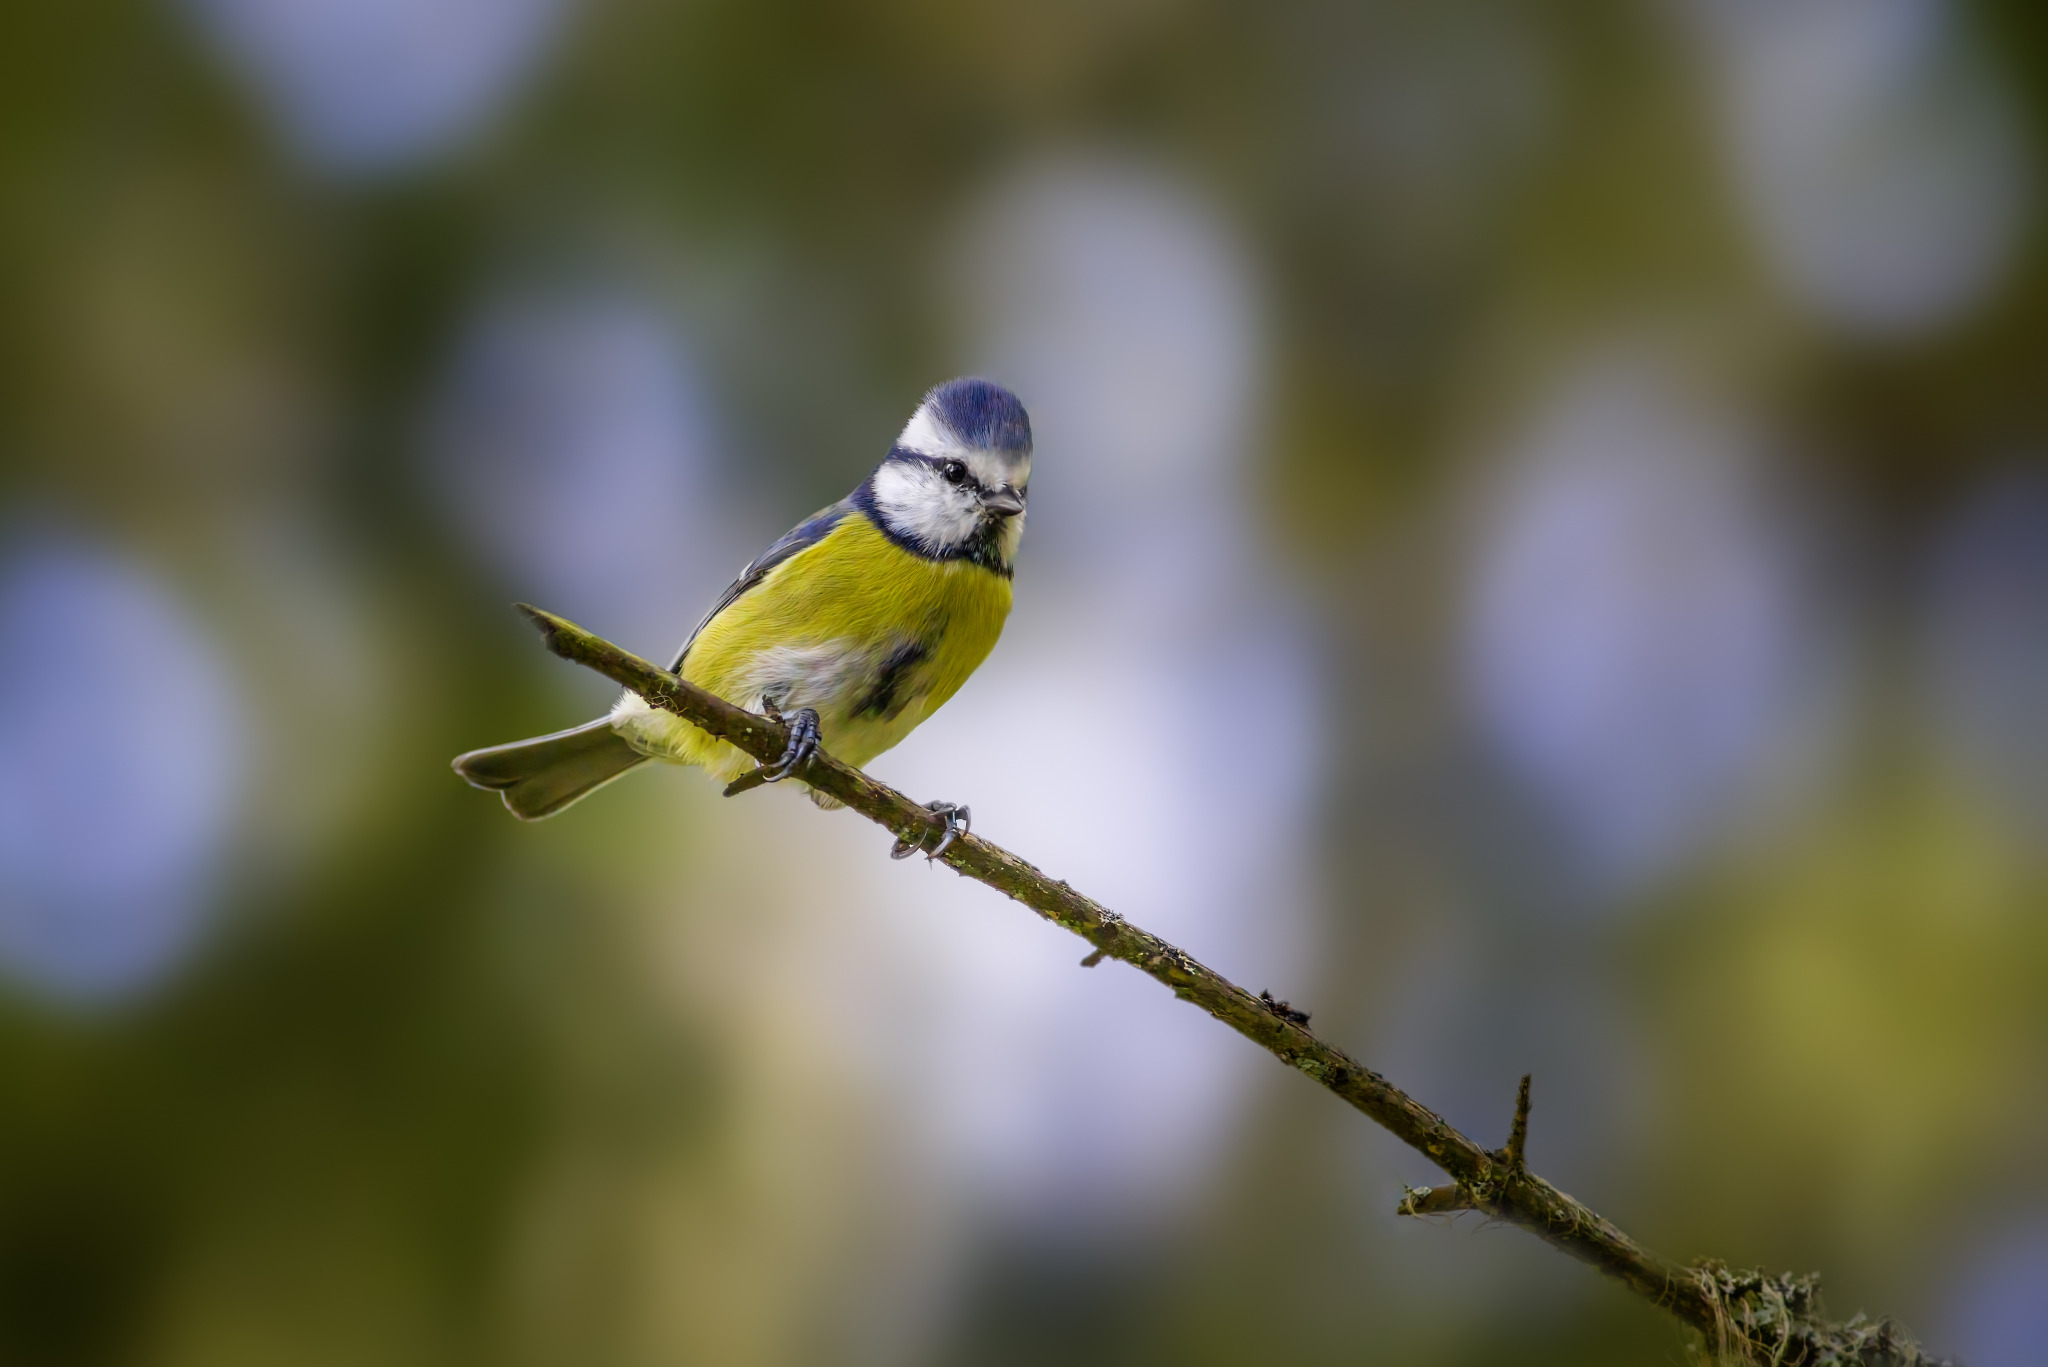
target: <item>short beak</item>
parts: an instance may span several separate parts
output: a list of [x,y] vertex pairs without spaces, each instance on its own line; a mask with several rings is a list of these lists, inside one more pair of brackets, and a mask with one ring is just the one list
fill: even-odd
[[1010,488],[1005,487],[983,495],[981,502],[983,509],[991,515],[1002,517],[1009,517],[1023,512],[1025,508],[1025,501],[1022,495]]

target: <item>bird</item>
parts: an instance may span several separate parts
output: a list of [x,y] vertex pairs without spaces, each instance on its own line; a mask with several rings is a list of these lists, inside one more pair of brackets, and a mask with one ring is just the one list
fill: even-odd
[[[604,717],[554,734],[467,752],[452,760],[454,771],[475,787],[498,792],[511,814],[527,822],[549,818],[650,761],[697,766],[725,784],[728,795],[798,776],[820,746],[856,769],[894,746],[952,697],[994,649],[1012,604],[1014,566],[1023,531],[1033,448],[1029,416],[1015,394],[991,380],[966,376],[931,388],[879,463],[848,496],[805,519],[749,563],[699,623],[675,656],[671,671],[736,705],[787,721],[789,744],[777,764],[754,767],[745,752],[627,690]],[[934,857],[970,828],[969,809],[944,801],[926,804],[939,820]],[[923,846],[900,840],[892,855],[901,858]],[[837,804],[825,794],[809,790],[821,807]]]

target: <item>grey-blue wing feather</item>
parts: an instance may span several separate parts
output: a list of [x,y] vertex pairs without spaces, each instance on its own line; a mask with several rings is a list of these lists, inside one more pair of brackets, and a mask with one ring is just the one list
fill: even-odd
[[691,645],[707,625],[741,596],[762,582],[773,569],[803,550],[819,542],[855,508],[850,498],[842,500],[812,515],[773,543],[744,569],[695,627],[670,666],[671,671],[679,671]]

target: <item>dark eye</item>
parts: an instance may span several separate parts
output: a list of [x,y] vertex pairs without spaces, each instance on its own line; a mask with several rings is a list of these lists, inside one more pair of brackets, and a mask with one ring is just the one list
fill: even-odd
[[941,466],[943,476],[950,483],[957,485],[965,480],[967,473],[966,467],[962,461],[955,459],[947,459]]

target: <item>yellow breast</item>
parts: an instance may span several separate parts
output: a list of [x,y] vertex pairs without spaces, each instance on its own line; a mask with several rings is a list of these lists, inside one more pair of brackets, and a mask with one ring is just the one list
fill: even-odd
[[[992,650],[1012,603],[1009,579],[965,560],[931,561],[895,545],[860,512],[851,512],[822,539],[781,564],[704,626],[686,652],[682,676],[751,711],[769,703],[786,712],[809,706],[819,713],[824,747],[841,760],[859,767],[894,745],[952,696]],[[751,768],[752,759],[673,716],[642,707],[614,712],[614,722],[636,745],[656,757],[700,765],[724,780]]]

